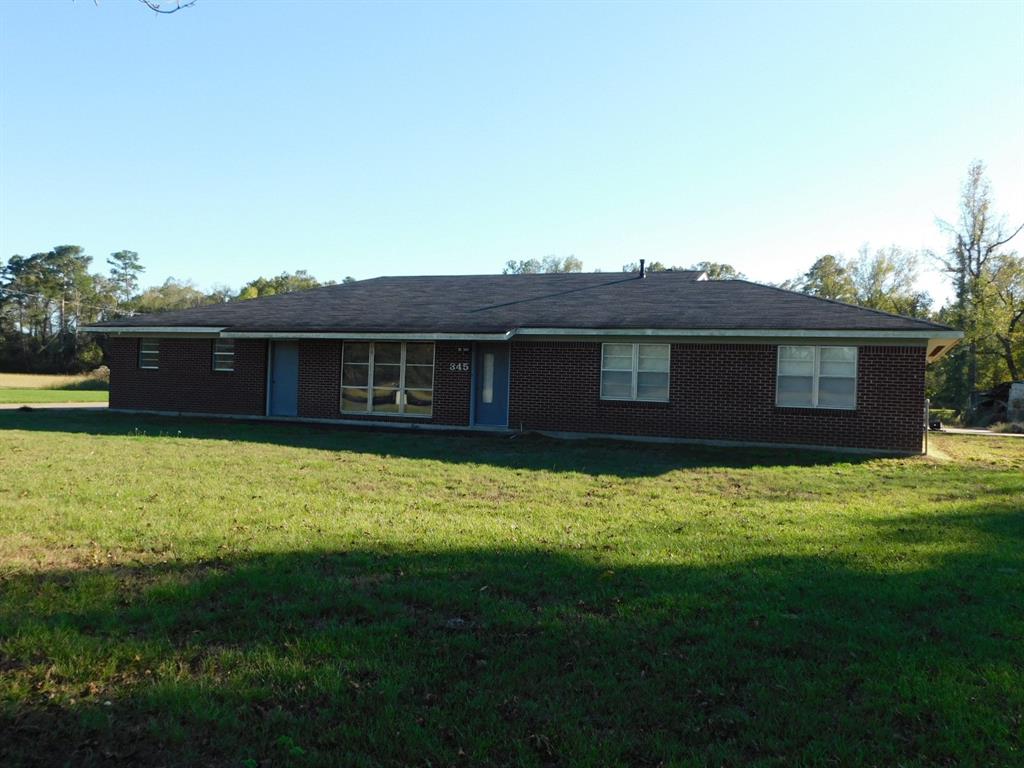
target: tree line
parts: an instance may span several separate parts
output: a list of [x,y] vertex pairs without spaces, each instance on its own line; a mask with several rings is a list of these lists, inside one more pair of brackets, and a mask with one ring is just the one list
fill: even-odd
[[[93,369],[102,363],[103,351],[95,337],[77,332],[82,325],[145,313],[164,312],[232,301],[238,301],[332,284],[334,281],[321,281],[304,270],[250,280],[237,292],[226,286],[216,286],[208,292],[201,291],[193,282],[169,277],[161,284],[141,289],[140,280],[145,268],[137,252],[124,250],[113,253],[106,260],[107,272],[93,271],[93,258],[79,245],[63,245],[28,256],[14,255],[0,269],[0,370],[55,373],[72,373]],[[354,278],[346,277],[342,282],[352,282]]]
[[[963,341],[951,353],[927,369],[926,391],[936,404],[969,413],[972,393],[1024,378],[1024,259],[1009,245],[1024,229],[1024,224],[1013,228],[993,209],[992,192],[983,164],[978,160],[971,164],[960,194],[958,220],[938,223],[951,242],[945,253],[917,252],[894,245],[872,251],[865,245],[854,258],[828,253],[817,259],[803,274],[774,285],[781,288],[889,313],[945,323],[965,332]],[[575,256],[508,261],[503,270],[505,274],[583,272],[583,262]],[[926,265],[938,267],[951,282],[955,293],[952,301],[936,310],[932,297],[918,287],[920,271]],[[709,279],[737,279],[745,277],[729,263],[700,262],[686,266],[669,266],[657,260],[646,267],[648,271],[697,270],[707,272]],[[640,266],[635,262],[623,265],[623,272],[637,272]]]
[[[961,190],[958,220],[938,223],[951,242],[945,253],[916,252],[895,246],[872,251],[865,246],[854,258],[829,253],[820,257],[803,273],[776,286],[885,312],[942,322],[965,331],[965,340],[939,363],[928,367],[928,393],[939,405],[968,410],[972,392],[1024,377],[1024,259],[1009,247],[1024,226],[1012,228],[993,209],[991,187],[980,162],[971,165]],[[92,271],[93,259],[78,245],[64,245],[29,256],[13,255],[0,270],[0,370],[47,372],[74,372],[94,368],[102,362],[102,350],[91,336],[76,333],[81,325],[141,313],[162,312],[224,302],[244,300],[331,284],[303,270],[250,280],[237,292],[223,285],[204,293],[189,280],[170,279],[142,290],[139,282],[145,269],[137,252],[124,250],[112,253],[106,261],[107,272]],[[581,272],[585,266],[577,256],[551,257],[506,262],[505,274]],[[954,300],[936,309],[930,296],[918,287],[920,270],[929,263],[944,271],[954,288]],[[745,277],[729,263],[704,261],[680,267],[654,261],[647,270],[701,270],[712,279],[735,279]],[[621,267],[626,273],[639,270],[635,261]]]

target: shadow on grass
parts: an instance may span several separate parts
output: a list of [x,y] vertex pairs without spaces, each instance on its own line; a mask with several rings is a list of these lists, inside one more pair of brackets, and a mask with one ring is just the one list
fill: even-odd
[[163,436],[262,443],[330,451],[347,451],[413,459],[427,459],[463,464],[484,464],[510,468],[632,477],[655,476],[680,468],[705,467],[742,468],[777,466],[808,466],[863,463],[877,459],[870,455],[786,448],[730,448],[598,440],[560,440],[532,434],[499,437],[485,434],[421,432],[416,433],[340,425],[261,423],[197,417],[166,417],[122,414],[102,411],[51,413],[40,411],[0,411],[0,430],[20,430],[114,436]]
[[[1010,764],[1020,757],[1023,707],[1022,510],[1011,502],[949,518],[951,542],[970,541],[978,546],[937,555],[916,569],[862,569],[851,561],[826,557],[777,557],[702,566],[609,567],[589,558],[538,551],[302,551],[205,562],[7,575],[0,584],[0,672],[4,679],[0,710],[0,763],[14,765],[577,765]],[[900,550],[909,529],[935,530],[935,522],[905,517],[879,529],[877,544]]]

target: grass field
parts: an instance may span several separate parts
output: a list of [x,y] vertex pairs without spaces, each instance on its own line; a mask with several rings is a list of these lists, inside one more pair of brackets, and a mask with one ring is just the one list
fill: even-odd
[[45,389],[10,389],[0,389],[0,404],[70,403],[91,402],[108,402],[108,395],[107,391],[81,390],[74,390],[70,391]]
[[1020,765],[1024,752],[1024,440],[934,435],[931,458],[881,459],[788,451],[736,450],[370,432],[128,417],[106,413],[5,412],[0,423],[0,765],[288,766],[473,765],[578,766]]
[[63,375],[0,373],[0,404],[23,403],[27,404],[42,403],[107,402],[108,398],[108,382],[91,375]]

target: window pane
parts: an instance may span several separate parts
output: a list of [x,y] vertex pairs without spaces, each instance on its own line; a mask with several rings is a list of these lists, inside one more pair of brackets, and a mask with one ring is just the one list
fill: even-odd
[[489,404],[493,402],[494,363],[495,355],[489,352],[483,354],[483,359],[481,385],[481,399],[484,404]]
[[633,345],[629,344],[605,344],[603,347],[603,355],[602,368],[610,370],[624,370],[631,371],[633,364]]
[[835,362],[827,361],[823,359],[820,364],[820,375],[824,376],[855,377],[855,363],[851,362]]
[[638,372],[637,389],[637,398],[645,400],[668,400],[669,376],[667,372],[660,373],[652,372]]
[[408,343],[406,351],[406,360],[407,364],[412,365],[418,364],[432,366],[434,354],[434,345],[429,343]]
[[812,398],[813,392],[813,378],[809,376],[804,377],[786,376],[779,376],[777,387],[777,404],[784,406],[813,406]]
[[815,347],[811,346],[780,346],[780,359],[787,360],[797,360],[810,361],[813,363],[815,351]]
[[638,352],[638,370],[643,371],[648,371],[667,372],[669,369],[669,345],[658,345],[640,344]]
[[819,387],[818,406],[852,408],[855,404],[855,380],[851,378],[839,378],[821,377],[819,381]]
[[214,371],[230,372],[234,370],[234,340],[228,339],[215,339],[213,346],[213,367]]
[[432,413],[432,407],[429,403],[425,405],[419,404],[406,403],[405,415],[430,416]]
[[432,390],[414,389],[406,391],[406,412],[413,412],[414,407],[420,409],[414,412],[422,413],[424,408],[429,412],[432,402]]
[[376,412],[397,412],[399,408],[398,401],[398,389],[376,388],[373,391],[373,402],[372,409]]
[[374,369],[374,386],[379,387],[398,388],[400,381],[401,365],[387,365],[375,364]]
[[370,345],[367,343],[350,343],[346,342],[344,345],[344,350],[343,354],[345,363],[361,363],[368,364],[369,360],[369,351]]
[[342,411],[348,412],[352,411],[361,412],[366,412],[367,408],[367,390],[347,387],[342,389]]
[[857,347],[820,347],[821,361],[847,362],[855,363],[856,359]]
[[401,362],[401,343],[376,343],[374,347],[374,360],[376,364],[382,363],[397,364]]
[[601,396],[608,398],[630,399],[632,396],[632,371],[606,371],[602,373],[601,385]]
[[139,351],[139,366],[143,368],[159,368],[159,340],[140,340]]
[[368,384],[368,379],[369,365],[347,364],[343,366],[342,377],[342,382],[343,386],[355,386],[366,387]]
[[409,365],[406,369],[405,383],[407,388],[411,387],[416,388],[431,388],[433,369],[431,366],[416,365]]
[[792,376],[812,376],[814,367],[813,361],[790,360],[780,359],[779,364],[779,375]]

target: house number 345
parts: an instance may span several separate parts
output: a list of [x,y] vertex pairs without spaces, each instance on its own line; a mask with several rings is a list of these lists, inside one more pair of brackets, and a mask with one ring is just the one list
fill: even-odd
[[449,364],[449,369],[452,371],[459,371],[468,372],[470,369],[470,364],[467,362],[454,362]]

